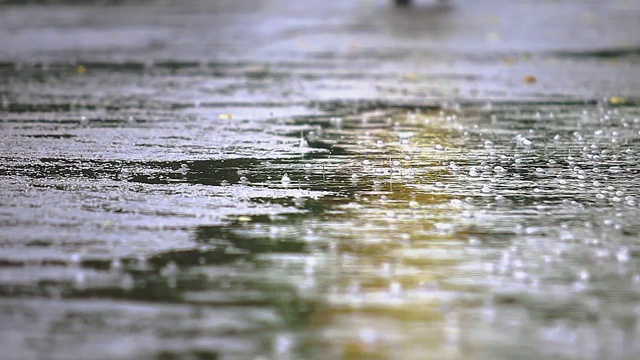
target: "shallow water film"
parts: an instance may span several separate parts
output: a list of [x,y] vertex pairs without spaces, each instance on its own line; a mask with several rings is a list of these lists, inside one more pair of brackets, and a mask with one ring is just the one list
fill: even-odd
[[0,359],[160,359],[637,359],[640,355],[640,46],[640,3],[632,1],[416,1],[404,8],[386,0],[320,1],[61,1],[0,1]]

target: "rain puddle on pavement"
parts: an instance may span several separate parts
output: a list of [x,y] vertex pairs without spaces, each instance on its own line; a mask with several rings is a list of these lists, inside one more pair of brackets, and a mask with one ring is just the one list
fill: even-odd
[[450,105],[437,109],[388,109],[320,120],[321,136],[306,136],[312,146],[327,148],[343,156],[332,156],[323,167],[312,164],[310,168],[326,170],[326,184],[344,184],[335,191],[346,194],[347,199],[306,222],[306,242],[320,249],[297,261],[268,254],[269,262],[283,264],[301,294],[320,302],[309,316],[310,339],[296,333],[286,344],[310,343],[329,358],[548,358],[630,358],[638,352],[640,277],[638,266],[637,148],[639,120],[637,106],[613,107],[608,104],[519,104]]
[[[640,337],[640,263],[637,144],[640,139],[640,109],[632,101],[615,98],[608,102],[470,103],[415,106],[360,102],[322,102],[305,114],[244,122],[242,115],[213,117],[207,105],[129,115],[127,108],[87,118],[72,109],[59,109],[55,121],[33,110],[4,107],[1,180],[0,340],[11,358],[92,359],[248,359],[382,359],[631,358],[640,351],[636,338]],[[218,140],[201,140],[203,132]],[[180,122],[162,119],[180,116]]]
[[126,1],[0,1],[0,360],[334,359],[636,359],[640,353],[640,232],[638,158],[640,135],[638,1],[414,1],[414,7],[396,8],[390,0],[334,1],[235,0]]

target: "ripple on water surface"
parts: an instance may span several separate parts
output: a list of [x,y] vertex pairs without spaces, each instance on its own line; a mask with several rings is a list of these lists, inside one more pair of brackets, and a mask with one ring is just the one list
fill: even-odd
[[[63,135],[43,137],[20,113],[6,112],[14,121],[4,122],[2,175],[0,277],[2,301],[2,343],[15,349],[17,357],[33,357],[46,351],[53,359],[97,353],[106,358],[216,357],[235,358],[267,354],[274,357],[387,358],[473,358],[548,357],[576,358],[628,357],[638,352],[640,283],[637,143],[640,139],[640,113],[634,104],[580,103],[512,103],[419,107],[327,103],[318,114],[227,123],[207,109],[184,109],[184,129],[156,122],[154,127],[127,122],[96,132],[92,121],[59,124]],[[221,131],[222,143],[201,138],[202,129]],[[190,153],[169,145],[184,141]],[[115,147],[105,152],[105,142]]]

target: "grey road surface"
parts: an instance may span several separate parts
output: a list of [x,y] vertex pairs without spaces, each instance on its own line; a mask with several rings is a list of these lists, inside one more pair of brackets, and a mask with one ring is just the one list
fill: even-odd
[[397,7],[387,0],[311,1],[191,1],[51,1],[0,1],[0,359],[16,359],[636,359],[640,354],[640,191],[640,1],[605,1],[414,1],[411,7]]

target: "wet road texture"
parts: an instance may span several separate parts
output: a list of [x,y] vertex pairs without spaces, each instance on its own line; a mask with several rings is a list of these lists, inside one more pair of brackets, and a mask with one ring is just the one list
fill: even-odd
[[313,1],[249,0],[50,1],[0,1],[0,359],[43,359],[637,359],[640,355],[640,104],[640,2],[631,0],[597,1],[420,1],[401,9],[386,0]]

